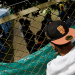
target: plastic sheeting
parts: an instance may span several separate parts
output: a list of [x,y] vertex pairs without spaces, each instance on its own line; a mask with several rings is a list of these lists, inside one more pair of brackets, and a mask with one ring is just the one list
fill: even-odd
[[[50,43],[38,51],[32,54],[21,59],[20,60],[13,63],[0,63],[0,75],[46,75],[46,66],[48,62],[57,57],[57,55],[55,55],[55,52],[52,48],[50,44]],[[74,26],[71,28],[75,28],[75,24]]]

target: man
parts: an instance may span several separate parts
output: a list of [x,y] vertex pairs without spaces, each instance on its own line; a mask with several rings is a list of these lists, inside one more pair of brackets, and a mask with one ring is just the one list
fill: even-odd
[[44,12],[42,12],[44,17],[46,17],[47,14],[50,14],[51,16],[51,10],[47,7],[42,11]]
[[29,27],[30,25],[30,21],[26,19],[25,21],[22,17],[19,21],[21,25],[20,24],[19,29],[21,29],[21,32],[22,36],[27,44],[27,48],[30,54],[31,52],[31,50],[35,43],[35,38],[34,40],[35,36],[32,31],[31,31]]
[[34,47],[32,49],[31,53],[38,51],[40,49],[49,43],[49,42],[46,37],[43,31],[44,30],[39,30],[36,34],[36,40],[38,40],[38,44],[37,42]]
[[75,33],[75,29],[69,28],[67,26],[65,22],[61,21],[56,21],[54,22],[53,22],[50,24],[46,26],[45,31],[45,35],[46,35],[48,39],[50,39],[51,42],[50,45],[53,46],[53,49],[59,52],[61,56],[56,56],[58,57],[54,59],[47,64],[47,66],[46,75],[75,75],[75,48],[72,43],[71,40],[74,39],[75,35],[74,31]]
[[33,32],[31,31],[29,25],[30,27],[30,21],[26,19],[24,22],[24,26],[22,26],[22,31],[24,36],[24,40],[25,39],[27,44],[27,48],[30,54],[31,54],[32,47],[34,46],[35,42],[35,36]]
[[62,21],[66,21],[67,19],[67,15],[65,11],[64,12],[64,8],[65,7],[61,6],[61,12],[59,16]]

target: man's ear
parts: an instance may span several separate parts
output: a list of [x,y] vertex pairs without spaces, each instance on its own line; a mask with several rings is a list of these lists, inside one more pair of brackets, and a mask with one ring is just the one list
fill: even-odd
[[50,43],[51,46],[55,48],[55,45],[52,43]]
[[49,44],[53,47],[53,50],[57,51],[57,50],[56,46],[52,43]]

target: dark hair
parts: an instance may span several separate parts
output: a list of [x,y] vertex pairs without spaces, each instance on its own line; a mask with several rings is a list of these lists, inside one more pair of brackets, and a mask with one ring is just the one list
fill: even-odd
[[62,6],[61,5],[61,10],[64,11],[64,7]]
[[24,22],[24,25],[30,25],[30,21],[26,19]]
[[24,23],[24,19],[22,18],[18,21],[22,24]]
[[56,46],[61,49],[64,47],[68,46],[71,42],[65,43],[67,44],[59,45],[55,44],[52,42],[50,43],[52,43]]

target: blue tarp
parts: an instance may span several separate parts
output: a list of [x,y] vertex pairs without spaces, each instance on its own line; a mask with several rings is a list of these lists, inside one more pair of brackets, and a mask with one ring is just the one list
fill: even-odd
[[[2,24],[0,24],[2,28],[5,32],[5,36],[7,37],[7,33],[10,27],[11,23],[11,20],[10,22],[6,22]],[[9,10],[4,8],[0,9],[0,18],[1,18],[5,17],[9,15]],[[4,52],[6,48],[4,47],[0,39],[0,51],[3,52]],[[0,53],[0,60],[1,62],[2,53]]]
[[[10,22],[6,22],[2,24],[0,24],[2,28],[5,32],[6,37],[7,37],[7,33],[10,27],[11,20]],[[1,18],[5,17],[9,15],[9,10],[5,8],[1,8],[3,9],[0,9],[0,18]]]
[[5,8],[1,8],[3,9],[0,9],[0,18],[1,18],[5,17],[9,15],[9,10]]
[[2,29],[5,31],[5,34],[7,38],[7,34],[11,24],[11,20],[10,22],[8,22],[1,24]]

